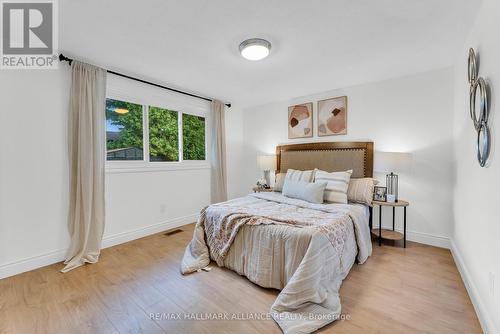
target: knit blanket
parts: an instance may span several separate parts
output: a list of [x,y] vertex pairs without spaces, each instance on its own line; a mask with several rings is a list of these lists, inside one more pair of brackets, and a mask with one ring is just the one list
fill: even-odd
[[309,333],[333,321],[340,313],[340,301],[338,293],[343,276],[340,271],[340,260],[348,233],[354,229],[358,251],[358,262],[363,263],[371,253],[371,244],[368,223],[359,206],[336,204],[314,204],[295,199],[288,198],[278,193],[257,193],[229,201],[208,206],[202,210],[194,232],[193,239],[186,249],[180,271],[185,274],[207,267],[211,258],[220,266],[224,266],[224,259],[240,229],[244,225],[284,225],[299,229],[310,229],[313,237],[301,263],[278,297],[271,309],[271,314],[284,333]]

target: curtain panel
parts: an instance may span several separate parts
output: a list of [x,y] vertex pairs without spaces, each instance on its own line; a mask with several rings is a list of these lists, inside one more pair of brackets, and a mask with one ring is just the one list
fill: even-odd
[[71,67],[72,77],[70,96],[68,137],[69,141],[70,194],[68,226],[71,239],[71,243],[62,272],[67,272],[86,263],[94,263],[98,261],[105,224],[104,187],[105,167],[105,114],[106,70],[74,60]]
[[222,202],[227,200],[226,160],[225,124],[225,106],[222,102],[214,100],[211,104],[212,127],[211,136],[212,139],[211,144],[211,202],[214,203]]

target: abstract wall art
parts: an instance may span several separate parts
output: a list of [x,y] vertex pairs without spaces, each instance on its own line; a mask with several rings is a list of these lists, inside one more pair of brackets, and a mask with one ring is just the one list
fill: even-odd
[[343,135],[347,134],[347,96],[343,96],[341,97],[332,98],[324,100],[318,102],[318,136]]
[[302,138],[313,137],[313,102],[307,103],[291,106],[288,109],[288,139]]

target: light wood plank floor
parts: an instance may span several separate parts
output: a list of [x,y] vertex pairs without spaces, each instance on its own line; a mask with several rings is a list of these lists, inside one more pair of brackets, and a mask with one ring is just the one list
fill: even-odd
[[[182,276],[179,272],[179,264],[185,248],[192,235],[193,224],[182,228],[182,232],[168,236],[159,234],[104,250],[99,263],[82,267],[66,274],[59,273],[60,263],[9,278],[0,280],[0,333],[258,333],[282,333],[272,320],[255,321],[198,321],[150,319],[150,313],[193,313],[197,312],[264,313],[269,310],[278,291],[260,288],[242,277],[228,270],[216,267],[211,271]],[[379,247],[374,244],[374,254],[364,265],[355,265],[342,286],[341,293],[343,312],[349,316],[348,320],[338,321],[318,331],[322,333],[480,333],[481,329],[468,296],[449,251],[409,242],[407,249],[385,246]]]

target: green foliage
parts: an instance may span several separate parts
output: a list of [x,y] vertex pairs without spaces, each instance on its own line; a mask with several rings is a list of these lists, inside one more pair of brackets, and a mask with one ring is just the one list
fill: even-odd
[[187,114],[183,114],[183,160],[205,160],[205,118]]
[[[116,140],[107,140],[107,150],[122,148],[129,148],[134,147],[142,150],[143,146],[143,124],[142,105],[122,101],[107,99],[106,102],[106,119],[116,126],[120,128],[120,134]],[[114,111],[118,108],[122,108],[130,111],[125,114],[119,114]]]
[[178,113],[174,111],[169,110],[156,107],[149,107],[149,137],[150,161],[179,161],[178,138]]

